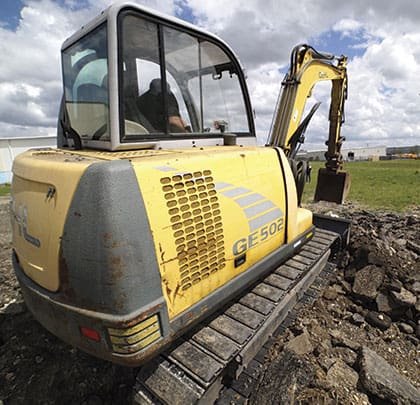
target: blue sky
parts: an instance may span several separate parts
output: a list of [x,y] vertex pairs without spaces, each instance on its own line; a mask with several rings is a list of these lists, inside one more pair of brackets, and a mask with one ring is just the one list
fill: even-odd
[[[350,144],[391,145],[420,143],[420,115],[418,78],[420,74],[420,8],[411,0],[402,0],[393,3],[376,0],[350,0],[340,3],[330,0],[315,2],[311,0],[297,0],[291,5],[287,0],[230,0],[227,4],[226,0],[131,0],[196,24],[220,36],[235,50],[247,72],[251,100],[256,113],[256,128],[263,138],[269,129],[281,81],[288,64],[291,48],[300,43],[309,43],[319,50],[349,57],[349,99],[347,105],[347,121],[343,131]],[[0,53],[9,61],[0,65],[0,137],[54,134],[57,113],[61,91],[60,47],[65,38],[98,14],[112,0],[0,0]],[[313,136],[307,136],[309,149],[323,146],[328,124],[329,89],[318,85],[312,100],[324,102],[310,125]],[[21,15],[23,5],[26,11]]]
[[365,51],[365,47],[360,45],[363,43],[362,33],[351,36],[346,36],[339,32],[332,30],[328,30],[330,31],[323,32],[316,37],[310,38],[308,42],[312,44],[317,49],[321,51],[324,50],[328,52],[338,56],[342,54],[346,55],[350,59],[356,56],[361,56]]
[[18,26],[20,13],[23,4],[21,0],[2,0],[0,6],[0,22],[5,28],[13,30]]
[[[334,54],[340,55],[342,52],[349,57],[359,56],[363,54],[364,48],[357,48],[361,41],[361,33],[355,37],[343,36],[340,32],[329,30],[309,39],[309,42],[321,50],[325,49]],[[1,0],[0,7],[0,21],[5,29],[12,30],[16,30],[19,23],[20,15],[21,10],[24,4],[22,0]],[[176,1],[175,15],[179,18],[194,24],[196,20],[193,9],[184,1]],[[70,3],[65,0],[53,0],[59,5],[72,10],[82,9],[88,5],[88,0],[75,0]]]

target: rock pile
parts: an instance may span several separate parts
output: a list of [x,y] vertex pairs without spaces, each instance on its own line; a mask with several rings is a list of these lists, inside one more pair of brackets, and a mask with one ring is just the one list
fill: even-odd
[[[301,370],[290,370],[298,376],[304,369],[312,369],[306,385],[298,385],[302,378],[294,380],[276,395],[285,402],[336,404],[368,404],[372,403],[415,404],[420,403],[420,366],[418,352],[420,337],[420,242],[420,215],[402,215],[386,213],[375,213],[351,209],[341,215],[353,220],[351,241],[348,249],[338,261],[338,270],[313,306],[302,309],[295,322],[276,341],[266,362],[267,369],[262,383],[253,396],[253,403],[264,403],[266,398],[270,398],[270,383],[281,368],[301,365]],[[290,363],[290,352],[300,360]]]
[[338,275],[338,280],[343,287],[347,289],[351,298],[355,304],[359,305],[357,313],[360,323],[362,316],[369,324],[386,331],[394,321],[401,331],[407,334],[414,344],[419,344],[420,333],[420,247],[417,243],[420,239],[420,218],[414,215],[406,217],[393,214],[374,214],[365,211],[359,214],[354,213],[353,239],[348,251],[340,266],[344,269],[343,279]]

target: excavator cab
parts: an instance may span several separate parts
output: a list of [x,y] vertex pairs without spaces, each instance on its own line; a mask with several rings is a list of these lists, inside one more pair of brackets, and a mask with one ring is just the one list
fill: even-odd
[[162,142],[186,140],[188,145],[193,140],[201,141],[207,139],[207,143],[219,143],[225,132],[241,137],[254,138],[255,134],[248,95],[242,70],[237,60],[228,46],[210,34],[198,33],[167,18],[158,18],[127,6],[111,8],[106,17],[94,22],[95,27],[87,26],[65,42],[62,49],[64,92],[59,129],[62,146],[114,150],[125,149],[158,148]]

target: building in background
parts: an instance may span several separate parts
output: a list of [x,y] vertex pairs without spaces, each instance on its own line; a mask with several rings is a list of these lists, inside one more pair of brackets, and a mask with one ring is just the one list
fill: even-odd
[[373,147],[349,148],[343,148],[341,152],[345,161],[351,161],[372,160],[379,160],[381,157],[386,156],[386,146],[375,146]]
[[415,146],[397,147],[391,147],[387,148],[387,155],[391,157],[398,158],[419,158],[420,156],[420,145],[413,145]]
[[29,149],[33,148],[56,147],[56,136],[45,136],[43,137],[24,137],[4,138],[0,138],[0,184],[8,183],[11,181],[12,173],[12,164],[15,157],[19,154]]
[[[374,160],[378,160],[387,154],[387,148],[384,146],[377,146],[373,147],[347,148],[343,148],[341,152],[343,156],[344,161],[351,161]],[[298,153],[298,157],[306,160],[319,161],[324,161],[326,149],[325,150],[315,151],[302,151]]]

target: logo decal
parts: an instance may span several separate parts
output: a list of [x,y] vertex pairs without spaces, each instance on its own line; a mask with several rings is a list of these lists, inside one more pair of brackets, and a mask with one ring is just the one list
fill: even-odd
[[33,245],[38,248],[41,246],[40,240],[33,236],[29,234],[27,227],[27,223],[28,215],[27,208],[21,204],[17,209],[14,209],[15,203],[14,205],[14,201],[11,205],[11,211],[13,218],[14,218],[19,230],[19,235],[24,237],[25,240]]
[[279,232],[283,229],[283,218],[280,218],[275,221],[269,224],[264,226],[258,230],[251,233],[246,238],[242,238],[236,241],[233,246],[233,253],[235,256],[239,255],[243,253],[250,248],[255,247],[259,243],[264,241],[270,236],[272,236]]

